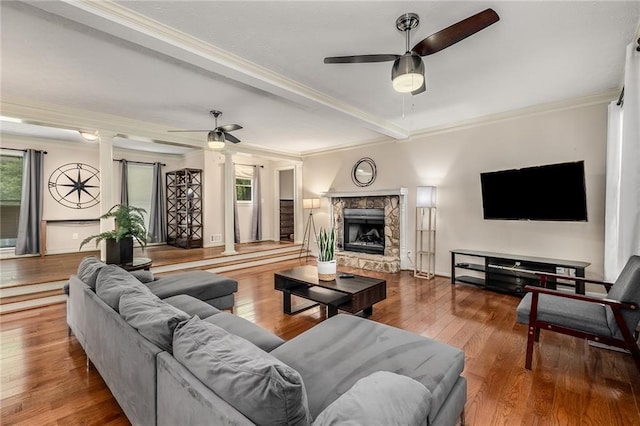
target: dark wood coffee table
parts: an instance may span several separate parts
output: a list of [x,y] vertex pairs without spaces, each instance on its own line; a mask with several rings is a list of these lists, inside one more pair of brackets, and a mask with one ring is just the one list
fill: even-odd
[[[338,310],[342,310],[354,314],[362,311],[362,316],[370,316],[373,312],[373,304],[386,299],[386,280],[356,275],[352,278],[340,278],[340,271],[334,281],[319,281],[316,267],[307,265],[275,273],[274,278],[275,289],[283,292],[283,309],[286,314],[292,315],[322,304],[327,306],[327,318],[336,315]],[[291,297],[294,295],[310,301],[292,308]]]

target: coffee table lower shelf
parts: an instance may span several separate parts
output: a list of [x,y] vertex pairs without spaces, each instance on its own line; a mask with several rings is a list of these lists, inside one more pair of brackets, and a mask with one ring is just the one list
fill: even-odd
[[[310,287],[303,285],[293,287],[283,290],[283,309],[286,314],[292,315],[312,308],[321,304],[327,306],[327,318],[337,314],[339,305],[349,302],[351,296],[338,292],[318,287]],[[292,306],[291,294],[308,300],[306,302],[302,302]]]

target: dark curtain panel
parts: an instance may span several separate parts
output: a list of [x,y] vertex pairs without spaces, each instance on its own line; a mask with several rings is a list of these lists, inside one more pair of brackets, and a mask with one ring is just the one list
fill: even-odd
[[23,166],[21,199],[17,239],[16,243],[15,254],[19,255],[24,254],[36,254],[45,249],[40,247],[40,223],[42,218],[43,208],[43,187],[44,183],[43,174],[43,168],[44,152],[28,149],[25,153],[23,159]]
[[162,176],[161,163],[155,162],[153,165],[153,175],[152,194],[149,221],[149,228],[148,232],[150,242],[166,242],[167,238],[165,208],[164,185]]
[[234,164],[234,176],[232,186],[233,184],[233,199],[234,221],[234,242],[239,244],[240,240],[240,234],[238,217],[237,198],[236,178],[236,174],[235,170],[236,166]]
[[261,241],[262,237],[262,230],[261,221],[262,217],[261,196],[260,168],[259,166],[258,166],[254,166],[254,179],[253,183],[254,189],[253,198],[252,225],[252,236],[253,240],[257,241]]
[[121,166],[121,194],[120,203],[123,205],[129,205],[128,180],[128,163],[125,159],[120,160]]

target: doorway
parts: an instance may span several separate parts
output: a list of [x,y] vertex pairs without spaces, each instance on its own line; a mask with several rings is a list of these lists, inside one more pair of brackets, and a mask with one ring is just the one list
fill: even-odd
[[280,241],[287,242],[294,242],[294,169],[286,169],[284,170],[279,170],[279,217]]

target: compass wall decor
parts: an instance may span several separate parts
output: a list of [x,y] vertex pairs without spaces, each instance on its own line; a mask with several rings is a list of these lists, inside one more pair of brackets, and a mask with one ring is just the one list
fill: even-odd
[[60,204],[66,207],[76,209],[83,209],[93,207],[99,203],[100,187],[99,170],[92,166],[82,163],[70,163],[59,167],[51,174],[48,184],[49,191],[54,199]]

